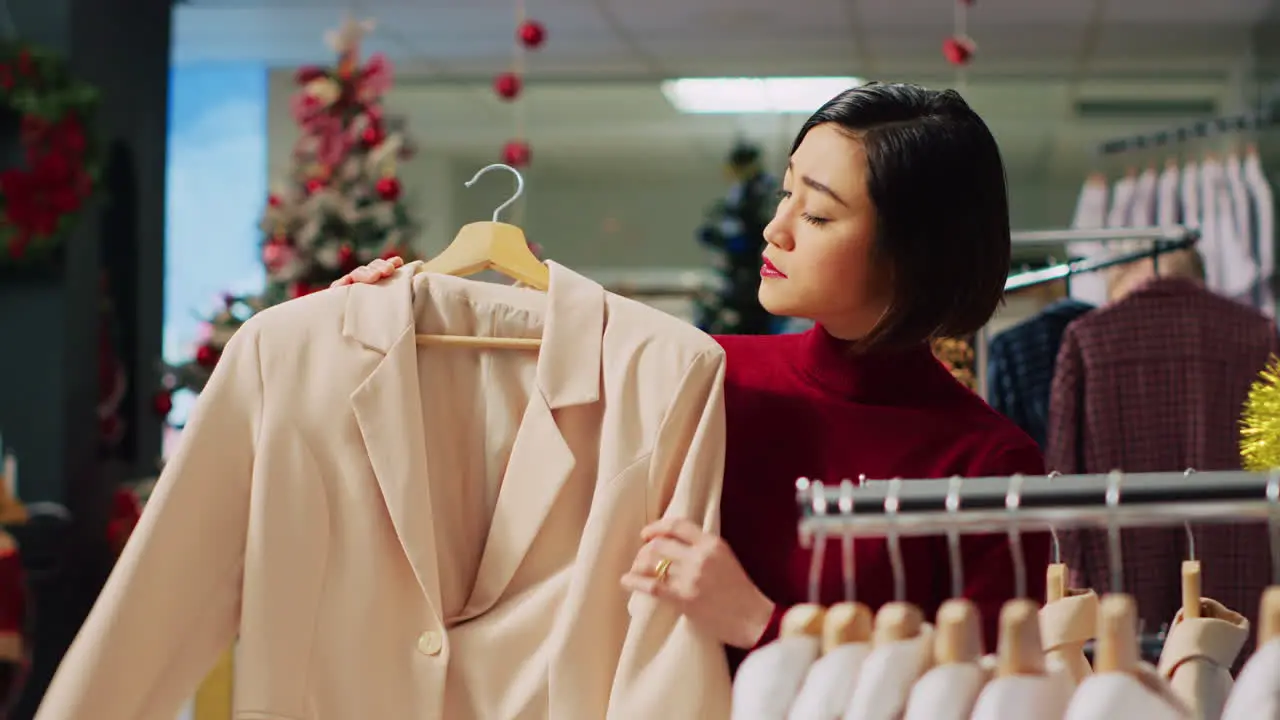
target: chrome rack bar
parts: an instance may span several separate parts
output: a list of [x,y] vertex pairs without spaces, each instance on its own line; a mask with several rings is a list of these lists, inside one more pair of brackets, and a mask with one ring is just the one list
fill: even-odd
[[1053,246],[1073,242],[1115,242],[1131,240],[1151,240],[1178,241],[1193,237],[1198,238],[1199,234],[1197,230],[1181,226],[1110,228],[1102,229],[1067,229],[1012,232],[1011,237],[1014,248],[1042,246]]
[[1235,523],[1251,520],[1272,520],[1280,532],[1280,470],[1269,473],[1228,472],[1158,473],[987,478],[871,481],[858,485],[848,481],[826,484],[805,479],[797,480],[797,502],[801,509],[800,531],[802,535],[884,536],[894,533],[900,536],[938,535],[953,529],[961,534],[1098,527],[1147,527],[1179,525],[1184,522]]
[[1114,256],[1081,259],[1044,268],[1017,273],[1009,276],[1006,281],[1005,292],[1018,290],[1075,275],[1096,271],[1149,258],[1157,257],[1162,254],[1189,247],[1195,244],[1197,237],[1193,235],[1182,239],[1170,241],[1157,239],[1146,249]]

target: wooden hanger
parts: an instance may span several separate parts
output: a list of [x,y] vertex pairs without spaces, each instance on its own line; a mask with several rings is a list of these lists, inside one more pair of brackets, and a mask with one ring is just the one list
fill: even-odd
[[1045,674],[1044,655],[1040,632],[1037,602],[1027,599],[1016,599],[1005,602],[1000,612],[997,657],[997,676],[1004,677],[1023,675],[1041,675]]
[[923,614],[919,608],[909,603],[903,602],[891,602],[882,606],[876,614],[874,622],[873,641],[877,645],[914,638],[919,635],[923,621]]
[[841,645],[856,643],[868,643],[872,638],[873,614],[865,604],[854,602],[842,602],[831,606],[826,610],[822,631],[822,650],[824,654]]
[[1063,563],[1054,563],[1049,565],[1046,571],[1046,604],[1060,600],[1067,596],[1067,566]]
[[1200,618],[1202,613],[1202,607],[1201,584],[1202,578],[1200,562],[1195,560],[1186,560],[1181,565],[1182,619]]
[[1109,594],[1102,599],[1099,610],[1098,636],[1094,654],[1094,669],[1096,673],[1117,672],[1132,672],[1139,667],[1139,640],[1137,630],[1137,617],[1136,604],[1131,596],[1123,594]]
[[934,660],[936,665],[967,663],[977,662],[983,653],[982,631],[980,619],[976,606],[970,601],[963,599],[952,599],[943,603],[937,612],[934,642]]
[[823,633],[825,610],[822,606],[817,604],[806,603],[792,606],[782,617],[779,627],[779,636],[784,638],[789,637],[821,637]]
[[1262,595],[1259,616],[1259,626],[1257,640],[1257,646],[1259,647],[1273,640],[1280,639],[1280,584],[1266,589]]
[[[517,177],[517,191],[495,210],[492,221],[471,223],[463,227],[450,245],[442,252],[418,268],[415,273],[430,272],[460,277],[471,275],[489,269],[494,270],[536,289],[546,291],[550,286],[550,271],[531,251],[524,233],[519,227],[499,221],[500,213],[517,200],[523,193],[524,181],[520,173],[509,165],[493,164],[482,168],[465,186],[470,187],[488,171],[497,168],[509,170]],[[446,345],[485,348],[533,349],[541,347],[541,338],[497,338],[420,334],[415,337],[419,345]]]

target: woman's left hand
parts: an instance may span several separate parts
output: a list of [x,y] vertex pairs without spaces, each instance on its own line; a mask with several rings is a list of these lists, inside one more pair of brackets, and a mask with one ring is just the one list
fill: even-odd
[[[634,592],[642,592],[676,604],[683,613],[724,644],[741,648],[753,647],[768,625],[775,605],[752,582],[731,550],[720,537],[706,533],[691,521],[675,518],[663,518],[645,527],[641,534],[645,544],[638,553],[631,570],[622,579],[623,587]],[[664,560],[669,563],[662,577],[657,577],[656,570]]]

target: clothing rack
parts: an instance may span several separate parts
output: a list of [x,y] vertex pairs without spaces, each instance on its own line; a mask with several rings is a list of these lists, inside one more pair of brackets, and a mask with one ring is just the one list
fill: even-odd
[[1272,526],[1273,553],[1280,562],[1280,470],[1264,473],[1236,471],[1155,473],[997,477],[960,479],[849,481],[827,484],[803,478],[797,480],[797,499],[801,515],[799,529],[803,538],[815,535],[865,536],[909,536],[1003,532],[1034,532],[1091,527],[1118,528],[1167,526],[1188,523],[1236,523],[1252,520],[1269,520]]
[[1178,225],[1144,227],[1092,229],[1069,229],[1018,231],[1011,234],[1012,245],[1015,250],[1025,248],[1052,247],[1074,242],[1093,242],[1104,243],[1134,240],[1147,240],[1172,242],[1200,236],[1197,230]]
[[1007,280],[1005,286],[1006,292],[1022,289],[1079,274],[1098,271],[1111,267],[1121,265],[1148,258],[1156,259],[1159,255],[1193,246],[1198,241],[1198,232],[1188,229],[1181,238],[1172,240],[1160,238],[1154,238],[1150,247],[1145,249],[1113,256],[1089,259],[1081,259],[1040,269],[1022,272],[1011,275]]
[[1226,116],[1195,122],[1182,126],[1110,140],[1100,144],[1097,148],[1098,155],[1108,155],[1150,148],[1158,148],[1186,141],[1234,132],[1252,131],[1267,128],[1280,122],[1280,106],[1272,106],[1252,112]]

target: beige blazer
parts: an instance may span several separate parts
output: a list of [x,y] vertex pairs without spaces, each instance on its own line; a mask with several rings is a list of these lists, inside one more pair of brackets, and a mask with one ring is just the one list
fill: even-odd
[[[712,339],[676,318],[604,291],[598,284],[553,263],[548,293],[430,274],[412,276],[413,263],[385,283],[333,289],[286,303],[252,317],[229,343],[130,543],[59,670],[37,716],[41,720],[170,720],[237,634],[235,717],[240,720],[469,720],[727,719],[731,686],[723,648],[666,603],[627,596],[618,583],[638,552],[640,528],[662,515],[679,515],[717,532],[724,440],[722,351]],[[540,353],[415,345],[417,332],[543,338]]]

